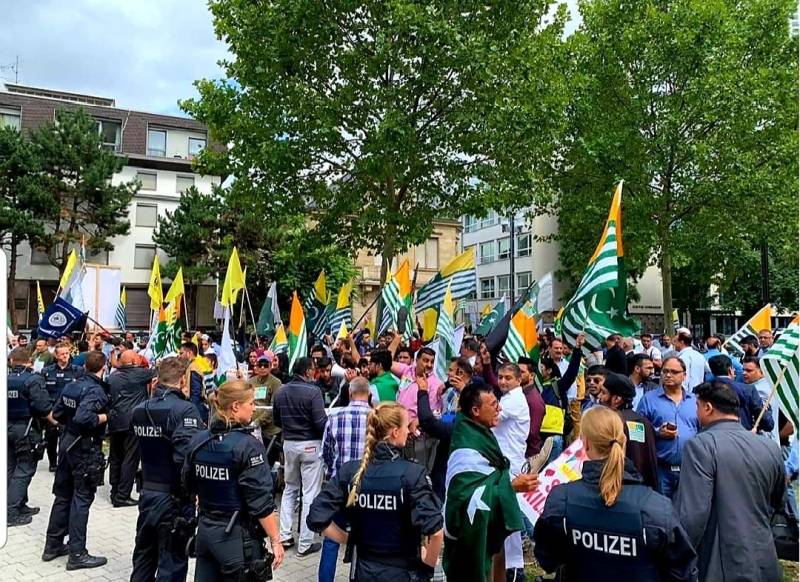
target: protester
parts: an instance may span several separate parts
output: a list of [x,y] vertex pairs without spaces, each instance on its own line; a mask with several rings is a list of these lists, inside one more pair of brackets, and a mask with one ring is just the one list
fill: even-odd
[[[438,418],[431,409],[428,394],[429,388],[427,378],[423,375],[417,378],[418,392],[418,414],[419,426],[425,433],[438,440],[433,464],[430,474],[433,489],[439,499],[443,501],[445,497],[446,485],[446,474],[452,434],[454,427],[455,415],[443,415]],[[453,391],[459,396],[466,383],[462,384],[463,380],[461,375],[454,375],[449,382]],[[469,366],[465,360],[459,358],[451,361],[451,368],[459,364]],[[454,397],[453,402],[458,405],[458,397]]]
[[272,360],[268,354],[264,353],[257,358],[253,374],[248,380],[248,384],[253,387],[256,407],[253,417],[253,421],[259,428],[258,436],[267,449],[267,459],[270,467],[277,461],[280,453],[280,447],[276,446],[274,441],[270,444],[273,438],[277,439],[281,432],[280,428],[275,425],[273,418],[273,411],[269,409],[273,406],[275,394],[281,386],[281,382],[272,372]]
[[385,349],[377,349],[371,355],[368,367],[370,384],[370,389],[373,395],[373,400],[375,403],[389,401],[395,401],[399,385],[397,378],[391,373],[392,363],[392,357],[390,352]]
[[539,564],[549,573],[563,566],[562,580],[596,582],[684,580],[696,581],[695,564],[696,555],[668,499],[644,485],[630,460],[625,458],[626,441],[620,416],[606,407],[594,407],[586,412],[583,419],[581,437],[588,460],[583,463],[582,478],[572,482],[555,486],[548,495],[542,516],[536,523],[534,553]]
[[47,339],[42,338],[38,338],[35,343],[34,351],[32,355],[32,368],[34,372],[41,372],[44,367],[51,364],[53,361],[53,356],[48,347]]
[[[763,404],[760,396],[754,386],[737,382],[733,379],[735,375],[731,360],[727,355],[720,355],[712,357],[708,362],[711,372],[715,380],[722,382],[732,387],[737,394],[739,401],[739,408],[738,413],[742,424],[746,430],[752,429],[761,414]],[[770,410],[761,420],[758,429],[770,433],[774,427],[774,421]]]
[[634,356],[630,362],[630,373],[629,378],[635,389],[635,394],[632,405],[635,410],[644,394],[658,387],[658,385],[651,379],[655,369],[653,360],[647,355],[643,353]]
[[603,384],[608,370],[603,365],[592,365],[586,371],[585,376],[585,380],[588,387],[586,396],[582,405],[582,412],[591,408],[599,403],[599,398],[600,388]]
[[662,364],[663,358],[661,351],[657,347],[653,345],[653,336],[649,333],[643,333],[640,337],[642,348],[641,353],[650,358],[654,365],[653,380],[660,378],[660,369]]
[[545,414],[545,404],[541,394],[535,384],[536,362],[532,359],[525,357],[520,357],[517,363],[520,370],[520,380],[528,407],[530,420],[530,427],[528,436],[526,440],[526,448],[525,457],[532,457],[540,452],[542,445],[542,441],[540,433]]
[[763,329],[758,332],[759,348],[759,356],[763,355],[765,352],[771,348],[774,342],[773,332],[769,329]]
[[[579,370],[581,359],[581,349],[585,340],[584,334],[580,334],[576,340],[576,348],[572,354],[567,368],[563,376],[557,363],[553,360],[543,360],[541,365],[542,381],[542,397],[545,403],[545,415],[541,427],[540,436],[542,440],[553,437],[553,444],[548,462],[556,458],[562,451],[564,447],[564,437],[571,432],[571,419],[568,413],[568,402],[567,397],[568,391],[575,381]],[[555,339],[551,345],[551,354],[554,343],[557,347],[560,342]],[[557,348],[559,354],[561,348]],[[570,424],[566,424],[569,418]]]
[[692,544],[697,551],[700,580],[719,581],[777,581],[781,579],[770,524],[771,512],[782,508],[785,488],[783,461],[778,447],[770,441],[753,434],[742,426],[738,415],[739,399],[733,387],[717,380],[695,387],[697,417],[704,430],[685,444],[681,466],[681,480],[675,500],[675,507]]
[[[707,361],[710,361],[714,356],[725,355],[719,348],[722,346],[722,340],[716,336],[709,336],[706,340],[706,350],[703,355]],[[743,381],[741,362],[736,358],[730,358],[735,371],[735,381],[739,382]],[[713,380],[714,376],[710,369],[706,371],[705,380],[709,381]]]
[[678,356],[685,365],[684,386],[687,390],[691,391],[693,387],[701,384],[704,380],[707,369],[707,364],[703,355],[692,347],[692,335],[686,330],[680,331],[673,337],[673,344],[678,354]]
[[[761,398],[763,404],[767,406],[772,390],[772,386],[769,380],[764,374],[759,361],[755,356],[745,356],[742,360],[742,370],[743,378],[745,383],[754,387]],[[775,402],[769,407],[767,413],[772,417],[773,425],[772,429],[766,433],[775,442],[779,442],[779,422],[778,413],[779,407]]]
[[627,360],[625,352],[620,345],[621,341],[619,334],[611,334],[605,339],[606,348],[605,361],[604,365],[607,370],[624,375],[628,375],[627,364]]

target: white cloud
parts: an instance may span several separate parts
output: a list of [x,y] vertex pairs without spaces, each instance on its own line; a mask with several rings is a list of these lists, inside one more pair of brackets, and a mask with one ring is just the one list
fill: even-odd
[[[158,113],[178,114],[177,100],[197,95],[192,83],[198,78],[218,78],[222,73],[216,62],[228,56],[225,45],[214,36],[211,14],[202,0],[41,0],[26,2],[10,2],[3,9],[0,24],[0,65],[12,64],[18,54],[20,62],[19,83],[114,98],[118,106]],[[0,74],[13,83],[13,73],[6,68]]]

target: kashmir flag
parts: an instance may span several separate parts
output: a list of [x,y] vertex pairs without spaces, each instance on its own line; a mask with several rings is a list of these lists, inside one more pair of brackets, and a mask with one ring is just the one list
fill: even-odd
[[627,315],[627,276],[623,259],[622,222],[622,180],[616,189],[602,236],[588,264],[581,281],[574,295],[564,307],[560,317],[556,322],[556,331],[573,346],[578,335],[584,333],[586,337],[583,351],[595,351],[601,348],[606,337],[614,333],[618,333],[624,336],[636,335],[640,328],[639,323]]
[[40,321],[45,311],[45,307],[39,281],[37,279],[37,310],[38,318]]
[[59,282],[59,288],[63,290],[67,287],[67,283],[69,282],[72,275],[74,269],[77,263],[77,251],[73,248],[69,255],[64,271],[61,278]]
[[167,316],[166,311],[163,306],[160,306],[158,310],[158,319],[152,339],[152,351],[155,359],[161,359],[167,352]]
[[487,336],[497,323],[502,319],[506,312],[506,296],[504,294],[496,305],[492,308],[490,304],[487,304],[482,313],[482,318],[478,326],[475,331],[475,335]]
[[470,248],[450,262],[427,283],[420,288],[417,293],[417,303],[416,308],[419,313],[429,308],[436,308],[443,302],[446,289],[450,286],[453,299],[455,300],[467,297],[477,289],[476,278],[476,264],[474,248]]
[[120,296],[117,308],[115,314],[115,322],[118,328],[122,330],[126,330],[127,321],[126,306],[127,302],[126,293],[126,288],[123,286]]
[[725,341],[722,346],[723,350],[741,357],[745,352],[740,343],[746,336],[758,336],[760,331],[766,329],[772,331],[771,321],[772,305],[768,303],[754,315],[734,334]]
[[266,299],[262,307],[256,326],[256,333],[261,336],[266,336],[276,332],[278,326],[282,325],[282,321],[278,304],[277,293],[277,286],[276,282],[272,282],[269,288]]
[[269,350],[276,354],[280,353],[284,353],[288,351],[289,344],[283,324],[279,323],[276,327],[275,334],[271,343],[270,342]]
[[290,313],[289,330],[287,338],[289,359],[289,373],[291,374],[295,363],[299,358],[307,356],[308,351],[307,340],[307,332],[303,309],[296,291],[294,291],[293,296]]
[[796,431],[800,426],[798,422],[798,407],[800,407],[800,326],[796,318],[760,359],[760,366],[764,373],[769,379],[774,388],[780,407],[793,424]]
[[383,311],[379,328],[378,335],[382,334],[397,324],[397,314],[399,310],[403,305],[400,295],[399,286],[395,278],[389,273],[387,276],[387,280],[381,292],[383,303]]
[[349,282],[343,285],[340,289],[335,307],[330,316],[328,326],[332,335],[338,332],[343,323],[348,327],[352,325],[350,294],[351,296],[353,285]]
[[491,430],[469,419],[459,412],[454,425],[446,474],[445,535],[443,566],[448,580],[485,580],[489,578],[493,556],[502,549],[506,538],[512,533],[523,529],[522,515],[517,497],[511,485],[508,464]]
[[544,312],[550,311],[554,311],[553,271],[547,273],[532,285],[523,299],[529,301],[532,310],[535,315],[539,315]]
[[172,282],[166,295],[163,300],[168,303],[185,294],[184,280],[182,270],[181,266]]
[[180,294],[175,300],[169,303],[166,309],[166,353],[178,353],[182,340],[181,305]]
[[158,255],[155,253],[153,263],[148,290],[148,295],[150,298],[150,306],[152,311],[157,311],[161,308],[164,301],[162,283]]
[[454,343],[454,330],[455,328],[453,319],[454,311],[453,301],[450,288],[448,285],[443,302],[438,315],[436,330],[436,336],[439,342],[439,351],[434,363],[434,372],[435,376],[444,382],[447,378],[447,371],[451,358],[458,352]]
[[318,276],[311,292],[305,302],[304,310],[306,315],[306,323],[315,338],[320,338],[324,336],[328,327],[328,319],[330,315],[329,304],[331,299],[327,286],[327,282],[325,272],[321,271]]
[[538,347],[538,340],[536,320],[529,305],[526,305],[515,313],[509,325],[509,330],[505,344],[502,349],[502,353],[510,362],[517,363],[520,357],[535,357],[534,350]]
[[423,311],[421,315],[422,319],[422,340],[425,342],[432,340],[435,335],[437,327],[438,311],[437,309],[430,308]]
[[234,247],[231,253],[224,281],[222,293],[220,301],[224,307],[232,307],[236,302],[239,291],[244,288],[244,276],[236,247]]
[[346,339],[348,336],[348,329],[344,321],[341,324],[335,339]]

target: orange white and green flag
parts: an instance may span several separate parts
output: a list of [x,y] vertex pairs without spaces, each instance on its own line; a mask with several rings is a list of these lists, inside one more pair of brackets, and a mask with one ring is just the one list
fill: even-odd
[[293,294],[290,313],[289,328],[287,336],[289,363],[289,372],[291,373],[295,363],[300,357],[306,357],[308,350],[306,324],[303,309],[296,291]]

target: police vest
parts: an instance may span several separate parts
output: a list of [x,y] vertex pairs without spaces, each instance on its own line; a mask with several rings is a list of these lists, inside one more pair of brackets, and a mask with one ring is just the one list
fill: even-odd
[[142,467],[143,489],[165,492],[177,492],[180,482],[180,469],[174,461],[171,434],[175,427],[170,426],[170,417],[174,403],[185,403],[179,399],[168,399],[167,394],[152,400],[148,400],[134,408],[132,415],[132,427],[134,435],[138,438]]
[[50,397],[53,402],[57,400],[64,386],[69,382],[75,380],[78,374],[78,369],[74,366],[70,364],[66,368],[62,369],[57,364],[46,367],[41,373],[45,379],[46,388]]
[[230,513],[243,509],[243,503],[238,484],[239,464],[234,455],[234,450],[241,441],[249,436],[247,432],[236,430],[227,433],[211,435],[210,431],[204,431],[204,442],[190,454],[189,467],[197,492],[200,510]]
[[66,425],[66,431],[76,436],[80,436],[80,431],[75,427],[72,426],[72,422],[83,397],[89,387],[88,380],[78,380],[68,383],[61,392],[59,399],[61,405],[61,409],[56,420],[63,425]]
[[613,582],[621,580],[651,581],[656,582],[660,580],[654,558],[647,547],[641,510],[654,492],[646,486],[629,485],[624,488],[614,506],[606,507],[596,488],[582,482],[566,486],[566,511],[565,528],[571,548],[569,564],[570,579],[591,580],[599,582]]
[[31,416],[26,385],[33,374],[28,369],[15,369],[8,375],[7,392],[7,412],[9,422],[28,421]]
[[355,505],[350,508],[353,542],[357,548],[359,557],[402,567],[414,567],[418,559],[421,534],[411,523],[411,508],[405,496],[402,479],[409,465],[407,461],[397,460],[369,466],[361,481]]

